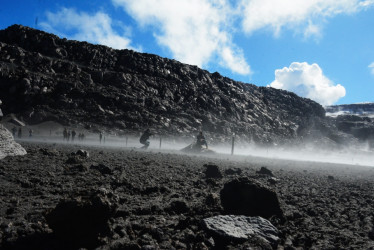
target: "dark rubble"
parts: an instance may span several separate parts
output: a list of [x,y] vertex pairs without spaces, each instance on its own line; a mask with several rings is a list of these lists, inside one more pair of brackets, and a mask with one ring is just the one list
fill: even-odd
[[[222,206],[220,193],[227,183],[244,179],[246,183],[252,181],[273,191],[276,195],[283,213],[282,218],[276,215],[269,216],[269,220],[279,231],[278,249],[309,248],[319,249],[340,248],[367,249],[374,246],[373,215],[373,207],[374,169],[356,166],[274,160],[264,164],[263,160],[251,157],[232,158],[216,155],[215,159],[210,157],[182,155],[178,153],[166,153],[137,151],[130,149],[113,149],[94,147],[84,147],[90,156],[79,163],[66,163],[67,159],[82,147],[59,144],[38,144],[22,143],[28,153],[26,156],[6,157],[0,161],[0,248],[9,249],[61,249],[80,247],[104,249],[243,249],[270,246],[260,241],[222,241],[206,230],[202,222],[207,218],[227,214]],[[65,217],[68,226],[75,227],[74,214],[79,214],[89,211],[94,215],[96,208],[103,212],[101,217],[97,215],[92,218],[94,225],[101,225],[99,231],[94,231],[85,218],[77,220],[89,239],[96,239],[89,245],[80,237],[76,238],[61,233],[61,219]],[[206,164],[217,166],[222,174],[222,178],[205,178]],[[269,188],[268,178],[275,178],[256,173],[263,166],[267,167],[279,181]],[[107,166],[112,171],[105,174],[90,166]],[[57,225],[50,222],[51,218],[56,220],[56,213],[60,221]],[[60,207],[68,207],[73,214],[65,213]]]

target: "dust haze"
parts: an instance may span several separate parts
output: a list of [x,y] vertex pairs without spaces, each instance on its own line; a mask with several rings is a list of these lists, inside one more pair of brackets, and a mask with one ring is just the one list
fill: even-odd
[[[235,142],[232,156],[232,144],[230,139],[225,143],[216,144],[210,143],[209,136],[207,136],[209,147],[216,154],[204,154],[205,156],[215,158],[226,158],[238,160],[249,161],[252,157],[257,157],[269,160],[288,160],[314,162],[341,164],[356,166],[369,166],[374,167],[374,153],[372,148],[370,148],[369,143],[363,143],[352,146],[347,145],[339,147],[335,147],[313,143],[312,141],[307,141],[300,145],[285,145],[274,147],[265,147],[258,145],[254,142],[247,143],[239,142]],[[121,148],[129,150],[139,150],[142,145],[139,141],[141,133],[129,135],[119,135],[104,133],[101,143],[99,137],[99,131],[93,133],[92,131],[76,129],[77,133],[85,133],[85,140],[78,140],[76,136],[75,140],[63,141],[63,127],[50,122],[35,126],[27,126],[23,128],[23,134],[22,138],[15,137],[16,141],[41,142],[87,146],[114,148]],[[169,137],[165,137],[155,134],[150,139],[149,151],[168,153],[183,154],[180,150],[195,142],[194,136],[177,137],[173,138]],[[28,132],[31,128],[33,131],[31,138]],[[11,130],[12,126],[8,124],[8,129]]]

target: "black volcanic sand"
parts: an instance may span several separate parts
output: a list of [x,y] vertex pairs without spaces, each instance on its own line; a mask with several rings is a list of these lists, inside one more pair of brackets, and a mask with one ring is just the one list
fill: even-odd
[[[296,247],[321,249],[340,248],[367,249],[374,246],[373,216],[374,194],[374,168],[347,165],[327,164],[265,159],[250,157],[212,156],[198,156],[164,152],[140,151],[126,148],[120,149],[54,144],[37,144],[21,142],[29,154],[24,156],[10,157],[0,160],[0,248],[11,249],[63,249],[79,247],[54,234],[47,223],[45,214],[55,208],[60,201],[89,196],[93,193],[101,192],[109,196],[118,209],[109,218],[109,230],[100,236],[97,245],[84,247],[113,249],[240,249],[257,243],[229,243],[225,246],[216,242],[203,228],[201,220],[215,215],[224,214],[220,201],[220,191],[226,183],[238,177],[247,177],[263,184],[276,191],[285,216],[284,222],[274,217],[269,220],[280,230],[279,249]],[[207,179],[204,172],[206,163],[217,165],[224,177],[216,179]],[[88,158],[73,158],[70,154],[82,148],[90,153]],[[267,167],[277,180],[269,181],[270,177],[255,173],[263,166]]]

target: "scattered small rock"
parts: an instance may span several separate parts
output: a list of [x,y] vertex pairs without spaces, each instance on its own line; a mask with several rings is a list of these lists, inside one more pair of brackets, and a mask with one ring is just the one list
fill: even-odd
[[102,174],[105,175],[109,175],[113,173],[111,172],[113,172],[111,168],[103,164],[98,164],[96,165],[91,165],[90,169],[93,169],[98,171]]
[[222,174],[218,166],[213,164],[204,164],[205,170],[205,178],[222,178]]
[[38,150],[44,154],[42,155],[53,156],[54,156],[58,154],[58,152],[54,149],[41,148]]
[[272,171],[265,167],[261,167],[261,169],[255,173],[263,175],[272,176],[272,177],[274,176],[272,172]]
[[66,160],[66,162],[64,163],[69,164],[79,164],[83,162],[83,161],[80,157],[74,156],[70,157]]
[[267,180],[269,184],[274,185],[278,183],[279,181],[280,180],[274,177],[272,177]]
[[207,194],[209,195],[207,196],[205,201],[206,205],[211,206],[215,206],[219,204],[219,195],[215,193],[209,193],[211,194]]
[[228,168],[230,169],[226,169],[225,172],[226,175],[241,175],[242,171],[240,168]]
[[189,208],[185,200],[175,200],[171,202],[168,209],[167,210],[176,214],[180,214],[185,213],[189,211]]
[[88,158],[89,156],[89,152],[85,150],[81,149],[79,149],[79,150],[71,154],[71,155],[76,156],[82,157],[84,158]]
[[79,164],[77,165],[73,165],[70,169],[71,171],[76,172],[87,172],[88,170],[88,169],[87,165],[83,164]]

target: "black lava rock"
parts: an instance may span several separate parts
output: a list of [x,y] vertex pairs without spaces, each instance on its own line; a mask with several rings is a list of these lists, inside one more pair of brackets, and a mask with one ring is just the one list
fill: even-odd
[[57,238],[59,238],[73,247],[81,247],[92,248],[97,247],[100,243],[99,236],[102,237],[110,233],[110,229],[108,223],[108,219],[114,215],[116,210],[116,205],[111,198],[104,194],[96,194],[86,198],[79,197],[75,199],[62,201],[53,209],[46,214],[45,217],[49,226],[53,231]]
[[221,197],[221,203],[223,207],[226,214],[242,215],[251,216],[260,216],[265,218],[269,218],[273,216],[277,216],[283,219],[283,213],[278,200],[277,194],[273,191],[263,186],[254,182],[247,178],[239,178],[241,179],[236,179],[230,182],[226,183],[220,193]]
[[204,164],[205,170],[205,178],[222,178],[222,174],[218,166],[213,164]]

